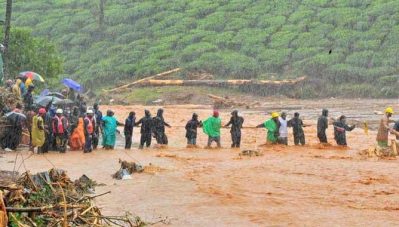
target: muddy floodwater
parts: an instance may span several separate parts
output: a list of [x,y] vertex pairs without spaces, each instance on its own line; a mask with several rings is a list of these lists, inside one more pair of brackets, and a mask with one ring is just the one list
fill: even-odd
[[[243,144],[241,149],[230,149],[231,138],[228,129],[222,129],[222,149],[186,149],[186,145],[184,125],[195,111],[203,120],[211,114],[211,106],[185,105],[164,106],[166,121],[173,126],[166,131],[170,142],[169,148],[137,149],[139,138],[139,128],[134,129],[134,149],[126,151],[122,147],[123,136],[118,135],[118,149],[111,151],[99,149],[90,154],[79,152],[69,152],[65,154],[51,153],[44,155],[31,155],[27,150],[20,149],[15,163],[16,153],[0,154],[0,170],[13,170],[14,166],[21,172],[29,170],[33,173],[55,167],[66,170],[73,180],[85,174],[96,181],[107,185],[96,188],[96,193],[112,192],[95,200],[106,215],[122,215],[126,212],[132,213],[147,221],[154,221],[167,216],[172,226],[313,226],[399,226],[399,161],[394,158],[382,160],[360,156],[358,152],[374,145],[376,132],[371,129],[367,135],[362,127],[347,133],[349,148],[341,148],[334,145],[332,126],[328,130],[329,142],[334,146],[322,147],[318,145],[315,127],[316,119],[322,108],[329,108],[332,117],[336,118],[343,114],[347,115],[350,122],[370,122],[370,128],[375,128],[375,124],[381,116],[374,113],[390,105],[399,113],[399,106],[397,100],[347,100],[333,99],[309,101],[265,99],[259,108],[252,110],[242,110],[244,119]],[[274,110],[286,110],[291,117],[296,110],[301,113],[309,127],[304,128],[308,145],[302,147],[294,146],[291,130],[289,136],[289,146],[265,146],[266,131],[252,128],[268,118],[267,113]],[[143,165],[153,164],[161,169],[153,174],[146,173],[134,174],[131,180],[120,181],[112,179],[110,175],[119,169],[118,159],[137,162]],[[159,106],[103,106],[101,110],[113,109],[117,118],[122,122],[130,111],[135,111],[139,119],[143,114],[143,109],[148,108],[154,115]],[[239,157],[240,150],[260,150],[265,155],[256,157]],[[231,110],[221,110],[222,123],[227,123]],[[199,130],[198,145],[205,146],[207,137]],[[22,157],[26,160],[21,165]]]

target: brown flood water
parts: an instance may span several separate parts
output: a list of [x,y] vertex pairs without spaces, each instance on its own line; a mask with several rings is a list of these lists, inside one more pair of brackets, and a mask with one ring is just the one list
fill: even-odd
[[[23,172],[27,169],[34,173],[55,167],[67,170],[71,178],[75,179],[84,174],[106,185],[96,189],[97,194],[111,190],[111,194],[97,198],[97,203],[106,215],[122,215],[127,211],[139,216],[148,221],[154,221],[161,217],[169,217],[173,226],[268,226],[272,225],[313,226],[399,226],[399,192],[399,163],[396,159],[390,160],[365,159],[356,153],[373,145],[375,140],[375,131],[365,135],[363,129],[356,129],[348,134],[349,147],[345,149],[334,146],[322,148],[318,145],[315,133],[315,120],[322,107],[329,107],[332,117],[337,117],[342,113],[359,120],[370,119],[377,120],[380,116],[372,114],[374,110],[381,111],[389,104],[399,111],[396,100],[330,100],[308,101],[287,100],[277,106],[267,102],[258,110],[244,111],[245,126],[254,126],[267,119],[263,113],[272,110],[280,110],[279,105],[288,106],[286,110],[291,115],[297,110],[302,113],[306,123],[314,126],[305,128],[306,138],[309,145],[302,147],[293,146],[291,133],[289,138],[290,146],[263,146],[266,132],[262,129],[243,129],[243,149],[258,149],[264,152],[264,156],[238,158],[239,149],[230,149],[230,137],[228,129],[222,129],[222,149],[186,149],[183,125],[190,119],[192,112],[197,112],[203,120],[211,113],[209,106],[184,105],[180,106],[165,106],[165,118],[174,128],[166,130],[171,144],[165,149],[153,148],[141,151],[137,150],[137,143],[139,139],[139,129],[135,128],[134,149],[127,151],[123,150],[120,141],[115,151],[98,150],[90,154],[79,152],[69,152],[65,154],[52,153],[44,155],[36,155],[29,157],[30,153],[22,150],[18,152],[26,159],[18,171]],[[118,159],[138,162],[145,166],[150,163],[164,169],[156,174],[133,174],[132,180],[120,181],[112,179],[110,175],[119,169]],[[112,106],[101,109],[112,108],[121,122],[130,110],[134,110],[140,118],[145,107],[141,106]],[[0,154],[0,170],[13,170],[16,153]],[[224,110],[221,115],[223,124],[228,121],[230,110]],[[198,144],[205,145],[207,137],[200,131]],[[329,141],[334,144],[331,126],[329,132]],[[158,107],[148,107],[154,115]],[[17,168],[21,162],[20,157],[16,164]]]

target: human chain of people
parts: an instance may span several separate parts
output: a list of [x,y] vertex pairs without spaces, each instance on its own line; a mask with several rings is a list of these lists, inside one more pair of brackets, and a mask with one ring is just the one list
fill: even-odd
[[[34,102],[33,95],[35,87],[29,78],[24,80],[18,79],[13,83],[10,79],[6,84],[6,88],[23,102],[17,102],[14,109],[2,109],[3,114],[8,118],[10,127],[6,127],[7,132],[0,142],[3,149],[10,150],[15,150],[21,140],[23,128],[28,128],[30,150],[37,150],[37,153],[45,153],[52,150],[63,153],[67,150],[82,150],[87,153],[97,149],[99,145],[100,137],[103,139],[101,144],[104,149],[115,149],[118,126],[124,126],[123,132],[125,139],[125,149],[132,149],[134,128],[139,126],[141,135],[138,148],[151,147],[153,137],[158,145],[166,146],[169,142],[165,127],[173,127],[165,121],[163,108],[159,109],[153,118],[149,110],[145,110],[143,118],[137,119],[135,112],[131,111],[123,123],[116,119],[112,110],[107,110],[104,117],[97,103],[88,108],[83,96],[74,93],[74,89],[65,89],[58,93],[45,95],[45,99]],[[217,147],[221,148],[221,128],[230,128],[231,148],[240,148],[244,123],[244,119],[238,110],[231,111],[231,116],[227,124],[222,125],[219,110],[213,110],[212,115],[201,122],[197,113],[193,113],[191,118],[184,127],[186,131],[185,136],[188,148],[197,147],[198,128],[202,128],[203,133],[207,135],[208,139],[205,148],[210,148],[214,142]],[[294,145],[306,145],[305,134],[303,129],[304,125],[299,113],[295,112],[293,117],[288,120],[285,112],[272,112],[266,121],[256,126],[256,128],[265,128],[267,132],[266,143],[288,145],[288,128],[292,128]],[[378,147],[387,147],[389,133],[399,136],[399,123],[392,128],[389,127],[390,118],[394,112],[389,106],[380,122],[377,138]],[[346,116],[342,115],[332,123],[334,130],[334,139],[339,146],[347,146],[346,132],[354,129],[356,125],[347,125]],[[317,122],[317,136],[320,143],[328,143],[326,131],[329,125],[328,110],[323,108]],[[71,103],[60,102],[63,105],[57,105],[57,95],[64,97],[70,97]]]

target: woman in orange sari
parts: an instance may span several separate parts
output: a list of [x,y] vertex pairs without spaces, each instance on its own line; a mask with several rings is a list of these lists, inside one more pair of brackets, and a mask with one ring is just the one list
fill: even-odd
[[71,125],[73,128],[73,130],[69,141],[69,145],[71,150],[83,150],[85,144],[84,125],[84,121],[82,117],[79,117],[79,112],[77,108],[74,108],[72,118],[74,118],[74,121],[71,121]]

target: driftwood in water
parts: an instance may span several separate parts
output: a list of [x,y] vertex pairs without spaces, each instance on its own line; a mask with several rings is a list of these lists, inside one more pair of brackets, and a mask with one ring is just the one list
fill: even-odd
[[212,99],[215,107],[224,107],[241,106],[246,106],[246,103],[242,102],[235,101],[230,99],[227,96],[226,98],[210,94],[208,94],[208,97]]
[[211,86],[218,87],[229,86],[252,85],[276,86],[294,85],[305,80],[307,77],[300,77],[300,78],[289,80],[271,81],[273,80],[161,80],[149,79],[138,81],[133,85],[140,86]]
[[208,97],[212,99],[214,103],[215,104],[213,104],[215,108],[234,107],[246,107],[247,109],[258,106],[260,104],[257,102],[249,103],[245,102],[241,102],[230,99],[228,98],[230,97],[222,97],[211,94],[208,94]]

